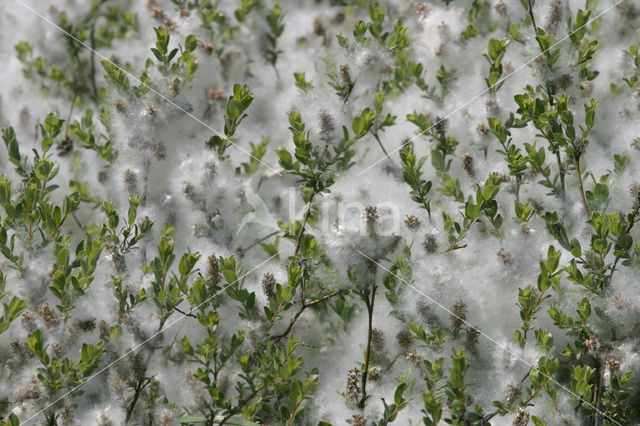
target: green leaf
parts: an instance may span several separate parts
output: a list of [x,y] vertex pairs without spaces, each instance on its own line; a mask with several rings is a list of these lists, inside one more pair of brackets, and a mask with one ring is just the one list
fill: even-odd
[[116,340],[122,333],[122,329],[120,325],[117,324],[109,328],[109,340],[112,341]]
[[365,108],[360,114],[352,119],[352,129],[356,136],[357,137],[361,137],[368,132],[370,128],[371,128],[376,117],[376,113],[372,111],[368,108]]
[[467,203],[465,207],[465,214],[468,218],[473,219],[477,218],[480,214],[481,210],[479,205],[471,203]]
[[43,128],[51,139],[53,139],[59,135],[62,129],[63,123],[64,125],[64,120],[60,120],[54,113],[48,113],[45,119]]
[[497,185],[485,185],[485,186],[482,191],[482,196],[485,201],[487,201],[491,200],[496,196],[499,191],[499,186]]
[[203,415],[195,414],[196,415],[192,415],[184,416],[178,419],[179,424],[206,423],[207,421],[207,417]]
[[394,401],[397,406],[401,405],[404,400],[403,395],[407,387],[407,383],[401,383],[396,389],[394,395]]
[[198,41],[197,43],[197,39],[195,35],[191,34],[186,37],[185,42],[185,49],[190,52],[194,51],[197,47]]
[[285,149],[287,148],[282,147],[281,148],[277,150],[280,165],[286,170],[292,170],[293,168],[293,160],[291,155],[288,150]]
[[21,424],[17,415],[13,413],[12,413],[8,416],[7,421],[7,426],[18,426]]

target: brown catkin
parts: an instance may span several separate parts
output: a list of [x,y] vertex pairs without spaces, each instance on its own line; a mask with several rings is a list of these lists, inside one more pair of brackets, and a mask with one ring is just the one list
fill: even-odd
[[264,274],[261,282],[263,291],[268,300],[275,300],[275,290],[274,292],[276,282],[275,278],[273,274],[267,272]]

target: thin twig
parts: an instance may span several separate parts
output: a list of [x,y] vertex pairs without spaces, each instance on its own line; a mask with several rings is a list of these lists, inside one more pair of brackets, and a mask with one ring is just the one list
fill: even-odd
[[[226,416],[220,421],[219,425],[221,426],[225,424],[233,415],[241,411],[242,408],[263,390],[269,384],[265,382],[260,386],[253,391],[249,396],[239,401],[237,406],[230,409]],[[284,381],[284,378],[280,378],[269,385],[275,387],[279,384]]]
[[[625,233],[628,234],[636,223],[636,217],[640,211],[640,202],[636,202],[634,208],[633,212],[631,214],[631,218],[627,226]],[[612,278],[615,271],[618,263],[620,259],[620,256],[616,256],[608,279],[606,283],[608,286],[612,282]]]
[[583,181],[582,179],[579,159],[578,157],[575,162],[576,171],[579,183],[579,190],[581,197],[584,209],[588,219],[589,217],[590,219],[590,213],[587,201],[586,200],[584,191],[583,186]]
[[382,143],[378,135],[378,132],[376,131],[371,130],[371,132],[378,143],[380,147],[385,155],[385,157],[389,157],[389,154]]
[[282,232],[281,230],[276,230],[261,238],[255,241],[245,248],[240,247],[236,250],[239,254],[243,254],[245,253],[252,248],[270,238]]
[[277,341],[287,336],[291,331],[296,322],[305,309],[322,302],[327,300],[341,293],[338,289],[328,294],[317,299],[315,299],[309,302],[303,303],[299,309],[289,323],[287,327],[284,332],[276,336],[271,337],[271,340]]
[[304,233],[308,218],[309,218],[311,210],[312,202],[316,192],[312,190],[309,200],[307,204],[307,208],[304,216],[301,228],[296,239],[296,242],[294,254],[295,255],[299,253],[302,237]]
[[136,385],[134,389],[134,393],[133,398],[129,405],[127,409],[125,423],[128,424],[138,399],[139,399],[140,394],[151,381],[153,377],[139,377],[136,381]]
[[92,23],[90,34],[90,44],[91,50],[90,48],[91,53],[90,60],[90,74],[91,72],[90,79],[91,83],[93,92],[93,99],[96,104],[98,104],[98,94],[95,75],[95,29],[96,19],[94,19]]
[[67,118],[65,129],[65,134],[64,141],[68,140],[68,136],[69,132],[71,118],[72,114],[78,94],[76,90],[72,99]]
[[185,316],[194,317],[192,318],[196,318],[198,317],[190,312],[185,312],[178,308],[179,307],[174,307],[174,310],[184,315]]
[[367,308],[368,314],[368,331],[364,370],[362,373],[362,398],[359,404],[360,408],[364,410],[367,395],[366,390],[366,386],[368,374],[370,360],[373,329],[372,325],[374,308],[375,298],[377,286],[374,281],[372,288],[371,301],[368,297],[365,297],[365,303]]
[[532,0],[528,0],[528,9],[529,15],[531,19],[534,28],[535,34],[536,38],[538,34],[538,28],[536,24],[535,19],[533,12],[532,5]]
[[[598,377],[598,380],[596,386],[596,400],[595,405],[596,409],[599,409],[602,395],[603,391],[603,379],[604,369],[601,361],[597,359],[597,364],[596,368]],[[594,418],[594,426],[599,426],[599,419],[600,417],[596,411]]]

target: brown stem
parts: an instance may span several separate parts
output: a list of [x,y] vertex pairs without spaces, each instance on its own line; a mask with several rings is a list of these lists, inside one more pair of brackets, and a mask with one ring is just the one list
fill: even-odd
[[559,172],[561,183],[561,195],[564,199],[566,193],[565,178],[565,173],[563,169],[559,151],[556,152],[556,157],[559,170]]
[[309,200],[307,204],[307,208],[304,216],[301,228],[296,238],[296,243],[295,248],[294,255],[298,254],[300,247],[301,242],[305,229],[307,221],[310,215],[312,203],[313,199],[315,195],[315,191],[312,190]]
[[275,63],[273,63],[272,66],[275,72],[278,82],[281,82],[281,77],[279,72]]
[[185,312],[178,308],[179,307],[174,307],[174,310],[178,312],[185,316],[194,317],[192,318],[196,318],[198,317],[190,312]]
[[[473,224],[477,222],[480,218],[480,216],[478,216],[468,223],[462,230],[458,237],[452,242],[448,248],[444,253],[447,253],[457,249],[464,248],[468,245],[464,244],[463,246],[455,247],[466,235],[466,234]],[[485,203],[483,202],[481,205],[481,211],[484,207]]]
[[277,230],[276,230],[261,238],[255,241],[245,248],[239,247],[236,251],[241,255],[242,255],[252,248],[270,238],[282,232],[283,231]]
[[[249,396],[239,401],[237,406],[231,409],[224,418],[220,421],[219,425],[221,426],[225,424],[233,415],[241,411],[242,408],[249,402],[260,392],[267,386],[267,383],[264,383],[253,391]],[[276,386],[285,380],[284,378],[281,378],[271,383],[272,386]]]
[[602,396],[603,390],[603,379],[604,369],[602,365],[601,361],[597,360],[597,365],[598,381],[596,385],[596,395],[594,419],[594,426],[599,426],[600,401]]
[[378,132],[376,131],[371,130],[371,132],[381,148],[385,156],[385,157],[389,157],[389,154],[383,145],[378,135]]
[[589,208],[585,197],[583,186],[583,182],[581,174],[580,164],[579,159],[576,159],[575,162],[576,170],[578,178],[579,184],[579,189],[584,209],[587,216],[588,219],[590,216]]
[[79,93],[75,92],[74,91],[74,95],[72,99],[69,111],[65,128],[65,135],[64,140],[67,140],[68,138],[70,123],[71,118],[72,114],[75,104],[76,99]]
[[96,19],[94,19],[91,26],[90,35],[90,45],[91,49],[90,62],[90,71],[91,75],[90,78],[93,94],[93,99],[96,104],[98,104],[98,92],[96,83],[95,72],[95,31]]
[[[548,141],[550,146],[555,152],[561,184],[561,190],[560,194],[564,199],[566,191],[565,180],[565,171],[563,168],[560,153],[559,146],[558,149],[554,149],[552,143],[553,138],[548,135],[543,129],[539,129],[544,138]],[[547,176],[544,176],[550,184],[551,182]],[[555,188],[555,185],[551,185]]]
[[[539,306],[542,300],[546,290],[540,293],[535,303],[533,312],[531,316],[526,318],[525,328],[524,330],[523,337],[526,344],[527,334],[529,330],[528,325],[532,318],[537,312]],[[523,346],[524,348],[524,343]]]
[[322,302],[339,294],[340,294],[339,289],[317,299],[315,299],[309,302],[303,303],[299,309],[291,320],[288,326],[284,332],[279,335],[271,337],[271,339],[276,341],[281,339],[289,334],[297,320],[305,309],[314,305]]
[[138,378],[136,382],[136,386],[135,386],[133,398],[127,409],[125,423],[128,424],[131,418],[134,409],[141,392],[151,382],[151,378]]
[[[499,410],[496,410],[491,413],[487,415],[483,418],[481,423],[482,425],[486,424],[490,420],[498,414]],[[528,371],[525,375],[520,381],[516,389],[519,389],[522,384],[530,375],[533,369],[533,367],[528,370]],[[533,399],[531,398],[522,404],[519,404],[523,407],[526,407],[528,403]],[[533,395],[535,396],[537,393]]]
[[[626,232],[624,233],[628,234],[636,223],[636,217],[640,211],[640,203],[636,202],[633,212],[631,214],[631,219],[627,225]],[[619,256],[616,256],[608,279],[606,284],[610,284],[620,258]]]
[[362,374],[362,398],[359,404],[360,408],[364,409],[367,395],[366,390],[366,386],[368,374],[370,360],[372,337],[372,333],[373,327],[372,327],[374,307],[377,285],[374,283],[372,287],[372,292],[370,302],[368,297],[365,298],[365,303],[367,308],[368,314],[368,328],[367,345],[365,357],[365,363],[364,368]]
[[536,38],[538,34],[538,28],[536,24],[535,19],[533,12],[532,5],[532,0],[528,0],[528,9],[529,15],[531,19],[534,28],[535,34]]

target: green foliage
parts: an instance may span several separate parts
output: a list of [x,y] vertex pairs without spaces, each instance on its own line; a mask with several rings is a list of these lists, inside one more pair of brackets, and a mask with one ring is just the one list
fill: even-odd
[[107,83],[116,87],[120,93],[131,99],[142,98],[150,91],[153,84],[151,80],[149,68],[154,66],[161,75],[167,79],[166,83],[172,96],[178,95],[181,89],[191,82],[198,67],[198,61],[194,53],[198,46],[198,42],[195,35],[191,34],[186,37],[183,45],[170,49],[170,30],[162,26],[154,27],[156,39],[155,46],[150,49],[156,62],[151,59],[147,60],[138,80],[140,85],[132,87],[128,75],[133,73],[129,65],[122,66],[116,65],[113,60],[102,60],[101,64],[105,72],[105,79]]
[[598,181],[593,180],[593,191],[586,190],[585,193],[586,202],[592,212],[605,212],[610,200],[610,193],[609,188],[612,181],[610,174],[603,174]]
[[[130,67],[123,67],[116,65],[113,61],[104,59],[100,62],[105,72],[104,78],[108,85],[115,87],[121,95],[125,95],[131,99],[142,98],[150,91],[152,82],[149,72],[146,68],[142,71],[138,79],[140,84],[136,86],[131,85],[128,74],[132,72]],[[147,69],[150,63],[147,60]]]
[[295,86],[303,92],[306,93],[313,88],[313,86],[312,82],[306,80],[305,73],[300,73],[294,72]]
[[376,424],[378,426],[385,426],[394,421],[401,410],[407,407],[409,401],[405,399],[404,394],[407,389],[407,383],[400,383],[396,388],[394,395],[394,402],[388,405],[384,398],[382,398],[383,405],[384,407],[382,417]]
[[471,198],[465,202],[464,207],[461,212],[463,216],[462,222],[455,221],[452,217],[443,212],[444,229],[448,234],[449,246],[447,252],[467,247],[460,244],[468,233],[472,225],[482,218],[486,218],[495,229],[491,232],[495,235],[500,235],[500,229],[503,221],[502,216],[498,212],[498,205],[495,198],[499,191],[500,179],[497,175],[493,174],[486,179],[484,186],[476,185],[476,192],[475,203]]
[[[198,67],[198,62],[193,53],[197,47],[197,40],[195,35],[189,35],[185,38],[184,47],[180,46],[169,50],[170,34],[169,30],[162,26],[154,28],[156,36],[156,46],[150,49],[158,63],[156,68],[164,75],[172,78],[170,89],[173,94],[177,94],[181,85],[183,86],[191,81]],[[178,52],[181,55],[177,56]]]
[[[610,381],[610,386],[607,390],[603,392],[602,397],[600,402],[607,417],[604,424],[608,424],[611,418],[623,423],[630,422],[634,415],[634,410],[628,405],[627,401],[631,396],[632,389],[629,383],[632,378],[632,371],[623,373],[617,372],[613,372]],[[593,408],[593,406],[588,408]]]
[[577,312],[579,317],[575,318],[569,316],[561,310],[553,306],[547,310],[549,317],[554,321],[554,325],[561,329],[565,329],[568,335],[576,337],[573,348],[569,343],[563,353],[566,356],[575,356],[579,359],[582,355],[581,354],[585,349],[585,343],[592,333],[587,322],[591,314],[591,306],[589,300],[585,297],[579,302]]
[[528,202],[524,205],[517,201],[514,201],[515,205],[515,211],[516,217],[520,224],[521,229],[528,229],[527,224],[532,217],[535,211],[530,202]]
[[106,232],[109,234],[111,242],[117,246],[121,253],[126,253],[135,248],[136,244],[149,233],[154,223],[146,216],[139,224],[135,223],[137,218],[137,211],[141,201],[142,197],[138,195],[131,195],[129,198],[129,206],[126,220],[122,223],[122,227],[118,230],[121,223],[119,215],[110,202],[105,201],[102,206],[107,217],[107,223],[105,227]]
[[543,262],[539,262],[540,268],[540,273],[537,280],[537,287],[534,288],[530,285],[524,288],[519,288],[518,303],[520,314],[523,324],[521,328],[515,332],[515,340],[519,343],[521,347],[525,346],[528,331],[532,329],[532,323],[535,319],[537,314],[541,308],[541,303],[550,298],[550,295],[546,292],[552,287],[557,290],[559,281],[562,277],[562,269],[559,269],[559,264],[561,252],[555,250],[554,246],[549,246],[547,259]]
[[269,304],[263,307],[264,312],[270,328],[280,316],[294,306],[295,304],[294,298],[298,289],[304,282],[303,270],[293,262],[289,265],[288,276],[288,281],[286,286],[276,283],[274,287],[273,297],[269,299]]
[[626,84],[630,90],[635,90],[640,84],[640,40],[634,44],[630,45],[628,49],[624,51],[625,56],[631,59],[634,67],[633,74],[627,77],[623,77],[622,79]]
[[65,320],[73,307],[77,298],[87,293],[90,285],[94,279],[97,264],[104,245],[104,230],[95,239],[86,234],[85,239],[77,244],[75,251],[75,259],[71,260],[69,246],[70,238],[66,238],[63,242],[57,243],[55,247],[56,261],[53,266],[52,282],[49,289],[60,302],[56,307],[62,314]]
[[260,6],[260,0],[241,0],[241,7],[237,9],[233,12],[236,18],[240,23],[245,23],[246,18],[253,9]]
[[525,404],[521,405],[524,407],[531,405],[531,401],[537,397],[543,389],[547,393],[552,400],[555,400],[557,395],[557,387],[550,379],[559,368],[559,361],[555,358],[548,358],[547,356],[543,356],[538,359],[537,366],[530,371],[529,376],[530,385],[527,390]]
[[[484,12],[486,15],[486,3],[481,0],[472,0],[468,11],[467,12],[467,21],[468,23],[465,29],[461,32],[461,36],[463,40],[468,40],[475,37],[479,34],[480,30],[480,20],[478,19]],[[453,0],[444,0],[447,4]]]
[[440,423],[442,418],[444,399],[445,395],[441,387],[438,387],[438,383],[445,378],[444,358],[438,358],[432,362],[427,360],[423,361],[426,374],[424,379],[426,383],[426,391],[422,396],[424,407],[422,411],[425,415],[422,419],[425,426],[434,426]]
[[[410,281],[412,277],[412,266],[410,262],[411,254],[410,247],[406,246],[405,247],[402,254],[394,261],[389,270],[384,276],[382,281],[385,288],[385,296],[392,306],[396,307],[399,301],[399,296],[403,291],[405,283]],[[401,312],[394,311],[393,313],[401,314]]]
[[536,37],[540,50],[541,54],[546,58],[545,64],[552,70],[554,64],[557,62],[560,56],[560,47],[555,45],[553,38],[551,34],[547,34],[542,28],[538,28]]
[[105,1],[93,1],[86,13],[74,18],[75,22],[71,21],[66,11],[58,13],[56,24],[68,34],[64,36],[67,56],[34,56],[34,46],[25,41],[20,41],[15,47],[18,59],[23,65],[23,73],[25,77],[39,82],[44,92],[61,92],[70,98],[79,97],[84,100],[88,98],[98,103],[99,93],[96,84],[96,79],[93,55],[84,46],[99,50],[112,47],[114,40],[126,40],[139,31],[139,22],[136,14],[119,6],[111,4],[107,5]]
[[374,104],[375,118],[373,126],[370,128],[370,132],[374,137],[387,157],[389,156],[380,139],[380,132],[384,132],[387,127],[392,127],[396,122],[397,116],[387,113],[386,116],[383,112],[383,106],[385,99],[388,96],[382,91],[376,91],[374,95]]
[[180,257],[177,274],[172,268],[176,257],[174,250],[173,227],[166,225],[162,232],[162,237],[157,248],[158,255],[142,268],[146,274],[152,274],[151,289],[149,294],[155,305],[160,321],[159,330],[161,330],[167,320],[182,302],[188,287],[189,278],[193,274],[196,263],[200,257],[200,254],[189,251]]
[[498,83],[502,75],[503,71],[502,60],[506,51],[506,49],[509,43],[509,39],[504,39],[500,40],[491,38],[489,41],[488,46],[488,53],[483,55],[490,65],[489,73],[485,80],[489,92],[493,95],[501,88],[504,82]]
[[[309,408],[321,374],[312,364],[305,369],[302,354],[327,349],[363,315],[369,315],[368,334],[359,336],[353,344],[366,342],[364,362],[358,360],[360,395],[347,401],[362,408],[381,397],[379,387],[365,384],[402,363],[403,353],[412,364],[396,381],[393,400],[386,394],[376,412],[367,407],[368,423],[390,425],[417,398],[424,424],[482,425],[499,416],[516,415],[539,426],[547,423],[529,412],[558,405],[558,389],[571,390],[577,417],[586,422],[633,424],[638,416],[631,371],[624,372],[613,358],[627,337],[611,320],[608,294],[617,268],[640,266],[640,245],[633,240],[640,217],[640,200],[635,193],[631,211],[620,211],[614,179],[628,176],[633,154],[618,150],[601,176],[584,170],[584,154],[591,141],[608,149],[609,140],[595,137],[597,101],[587,98],[598,72],[589,68],[604,40],[596,40],[597,22],[589,23],[596,3],[588,0],[585,10],[565,8],[561,25],[536,28],[532,9],[528,11],[536,40],[525,40],[524,23],[497,17],[485,0],[469,0],[461,37],[444,49],[480,36],[488,43],[484,57],[490,66],[484,80],[492,99],[503,86],[505,53],[510,41],[538,43],[543,71],[515,97],[514,111],[503,105],[499,116],[486,119],[512,179],[494,174],[478,184],[475,176],[461,178],[454,161],[459,140],[469,146],[464,130],[448,133],[446,120],[429,115],[447,107],[457,71],[449,63],[417,62],[424,45],[413,46],[415,17],[403,23],[405,13],[380,1],[330,0],[336,16],[327,32],[323,16],[295,42],[298,49],[327,44],[341,18],[350,28],[337,38],[341,53],[323,58],[327,76],[310,82],[304,72],[294,72],[292,81],[308,104],[329,85],[342,104],[337,132],[325,126],[315,142],[314,130],[296,109],[286,111],[293,144],[277,151],[280,167],[300,180],[300,197],[308,205],[302,219],[280,222],[278,232],[256,242],[271,258],[280,260],[282,238],[296,246],[277,278],[262,281],[266,300],[256,293],[256,280],[241,260],[245,252],[204,259],[168,224],[150,249],[153,221],[137,214],[145,202],[155,204],[155,194],[130,195],[125,215],[116,201],[93,192],[79,148],[94,151],[105,173],[112,170],[125,146],[113,130],[133,121],[135,112],[164,94],[194,100],[194,108],[206,121],[224,117],[224,132],[206,143],[225,163],[254,97],[247,85],[235,84],[222,113],[212,98],[200,112],[197,90],[217,90],[238,68],[233,61],[239,51],[246,80],[261,76],[259,52],[274,69],[283,53],[284,13],[280,4],[243,0],[230,8],[215,0],[170,0],[181,17],[178,25],[159,8],[151,13],[165,26],[156,27],[151,56],[140,70],[117,60],[101,62],[105,82],[96,83],[95,57],[81,43],[100,51],[131,39],[140,24],[133,13],[109,0],[90,2],[82,13],[51,12],[68,36],[34,45],[22,40],[14,48],[25,75],[47,97],[72,100],[37,122],[35,142],[19,141],[13,127],[2,128],[8,166],[0,177],[0,334],[5,332],[27,309],[53,297],[64,326],[48,330],[73,338],[55,341],[82,346],[80,358],[71,360],[45,344],[41,329],[29,334],[26,343],[39,367],[36,378],[47,393],[38,403],[42,407],[72,389],[65,403],[72,408],[78,403],[76,389],[95,373],[106,347],[113,356],[123,360],[123,338],[144,345],[148,329],[135,323],[153,305],[162,332],[177,311],[185,328],[169,342],[157,339],[117,374],[129,375],[121,401],[126,410],[126,423],[153,422],[160,406],[176,414],[180,424],[306,424],[315,413]],[[397,123],[395,108],[414,83],[432,111],[406,115],[429,146],[405,142],[400,149],[401,177],[409,186],[411,199],[430,216],[429,225],[447,234],[447,252],[466,247],[464,240],[475,223],[489,225],[488,232],[502,240],[531,241],[531,237],[503,229],[503,216],[513,203],[515,221],[526,235],[535,213],[543,210],[546,228],[556,241],[539,264],[538,281],[511,286],[521,319],[514,339],[523,349],[533,339],[539,353],[535,366],[493,403],[495,410],[487,413],[473,402],[481,388],[468,380],[473,364],[463,350],[455,348],[449,358],[438,356],[448,339],[459,342],[465,330],[467,350],[480,358],[485,348],[475,345],[479,331],[464,320],[447,329],[428,309],[406,310],[406,285],[413,280],[411,241],[400,241],[404,250],[348,267],[346,278],[331,260],[330,247],[307,231],[321,219],[316,200],[334,189],[337,178],[358,160],[355,142],[372,135],[387,155],[380,136]],[[103,277],[101,254],[111,261],[107,294],[112,295],[113,324],[100,324],[100,342],[93,346],[74,338],[84,332],[73,318],[74,307]],[[170,365],[188,362],[198,390],[195,408],[177,407],[162,390],[147,362],[158,349]],[[372,325],[380,320],[373,301],[381,283],[391,316],[402,323],[401,349],[382,344]],[[235,180],[256,176],[275,134],[250,144],[251,159],[234,162]],[[43,295],[6,293],[6,281],[40,278],[32,264],[51,258]],[[627,47],[623,80],[632,92],[640,87],[640,43]],[[520,186],[536,181],[556,200],[520,199]],[[192,86],[201,52],[220,75]],[[240,36],[257,25],[264,36],[264,46],[250,50]],[[223,244],[232,253],[235,239],[224,230],[203,243]],[[170,38],[174,28],[187,30],[199,26],[179,44]],[[45,408],[45,422],[55,425],[60,414],[54,406]],[[620,11],[621,28],[633,20],[636,10]],[[581,221],[571,206],[579,198],[586,211]],[[142,279],[132,270],[138,253],[143,262]],[[313,333],[306,334],[309,321],[301,314],[314,311]],[[518,130],[532,125],[534,133],[518,141]],[[167,212],[177,229],[184,230],[184,219]],[[13,414],[0,423],[14,426],[20,420]],[[454,216],[441,209],[447,204],[459,207]],[[546,311],[549,327],[542,329],[540,310]],[[363,63],[379,74],[371,79],[370,69],[358,75]],[[371,244],[382,247],[384,241],[371,233]],[[572,46],[562,48],[559,42],[568,34]],[[144,177],[154,176],[143,157]],[[612,96],[627,90],[612,83]],[[408,229],[415,232],[420,224],[412,217]],[[64,158],[65,149],[75,147],[71,159]],[[570,87],[576,76],[582,91]],[[17,131],[29,131],[23,118]],[[6,415],[5,401],[0,401],[0,415]],[[478,128],[483,145],[486,127]],[[394,164],[386,170],[397,179]],[[391,263],[378,272],[378,262]],[[29,326],[30,311],[22,321]]]
[[[295,356],[295,350],[299,343],[297,339],[290,339],[287,345],[268,343],[249,353],[239,353],[239,349],[243,343],[245,336],[243,331],[226,338],[218,329],[219,317],[214,311],[207,314],[198,314],[198,321],[206,328],[208,335],[206,339],[194,346],[186,336],[181,341],[185,353],[190,361],[199,366],[195,378],[202,383],[207,391],[208,399],[205,403],[206,411],[195,421],[185,418],[178,420],[182,423],[225,423],[233,416],[240,414],[249,421],[257,416],[262,419],[284,419],[290,424],[302,413],[308,400],[317,388],[318,372],[314,369],[302,380],[295,376],[301,371],[303,358]],[[237,393],[228,393],[219,388],[220,373],[226,370],[238,370],[242,372],[235,386]]]
[[558,180],[561,174],[558,174],[552,177],[550,165],[545,162],[546,156],[546,151],[543,147],[538,148],[535,142],[532,144],[525,143],[525,148],[527,152],[526,160],[531,167],[537,174],[541,175],[544,179],[537,181],[537,183],[549,189],[551,191],[546,195],[559,195],[562,193],[562,189],[559,185]]
[[594,212],[592,217],[586,222],[592,229],[588,250],[583,250],[579,241],[575,238],[569,241],[565,228],[556,213],[547,212],[544,217],[547,228],[564,249],[568,250],[573,257],[566,269],[569,280],[581,286],[592,293],[599,294],[609,285],[612,276],[619,262],[628,266],[634,256],[632,252],[633,241],[630,231],[638,220],[638,209],[636,205],[633,211],[625,215],[619,214],[602,214]]
[[23,311],[26,305],[26,301],[14,296],[11,297],[8,301],[6,300],[9,293],[5,292],[6,276],[1,270],[0,272],[0,300],[3,306],[3,313],[0,319],[0,334],[4,333],[5,331],[9,329],[11,323],[18,318]]
[[522,44],[526,44],[520,33],[520,30],[521,24],[517,23],[514,23],[509,25],[508,32],[512,39],[517,42]]
[[415,79],[416,86],[423,92],[422,96],[433,101],[440,106],[442,105],[451,88],[451,86],[456,79],[456,73],[455,69],[446,69],[444,65],[440,66],[435,75],[438,85],[437,87],[430,86],[424,78],[425,71],[423,69],[423,65],[419,63],[409,62],[408,67],[410,75]]
[[88,108],[80,121],[74,121],[70,126],[70,133],[78,139],[83,144],[83,148],[93,150],[105,161],[111,164],[115,162],[117,158],[117,152],[113,146],[113,143],[108,136],[101,133],[96,135],[95,130],[95,126],[93,122],[93,110]]
[[118,302],[118,314],[123,315],[127,314],[133,310],[138,305],[144,301],[147,297],[147,293],[144,288],[140,289],[139,292],[135,293],[128,287],[123,287],[122,280],[123,282],[123,276],[115,277],[111,276],[114,288],[114,295]]
[[366,135],[373,125],[377,115],[367,107],[352,119],[351,128],[354,135],[350,136],[348,128],[343,126],[343,138],[336,143],[328,144],[322,147],[313,144],[308,139],[309,133],[305,130],[306,126],[299,111],[293,111],[289,113],[289,129],[293,135],[295,150],[293,155],[286,148],[282,147],[277,151],[280,166],[289,173],[298,176],[303,186],[314,194],[319,194],[328,191],[335,181],[334,170],[343,170],[349,167],[351,158],[356,154],[352,146]]
[[577,60],[576,65],[579,71],[581,79],[588,81],[594,79],[599,75],[599,71],[592,71],[588,69],[588,63],[592,58],[594,54],[597,50],[600,44],[598,40],[589,41],[585,36],[588,32],[588,24],[592,10],[579,10],[577,11],[575,23],[569,17],[569,25],[571,29],[569,36],[573,46],[577,52]]
[[224,137],[217,135],[212,136],[207,144],[217,150],[219,156],[223,157],[227,148],[236,142],[234,136],[240,123],[248,116],[245,112],[253,101],[254,95],[251,93],[248,85],[244,85],[234,84],[233,89],[233,93],[227,100],[224,129]]
[[421,170],[427,158],[426,155],[417,161],[411,144],[408,144],[400,150],[400,157],[403,164],[402,176],[405,181],[412,189],[410,193],[412,200],[420,204],[420,207],[425,209],[431,218],[431,200],[428,196],[432,186],[432,182],[423,179]]
[[259,144],[250,143],[251,147],[251,155],[248,162],[242,162],[240,167],[236,167],[236,174],[242,174],[249,175],[255,173],[258,169],[261,163],[261,159],[263,158],[267,151],[270,140],[270,137],[264,137]]
[[[588,142],[589,134],[595,123],[595,113],[597,102],[592,99],[588,104],[584,104],[585,116],[585,126],[579,126],[579,134],[574,125],[574,113],[568,109],[569,98],[565,94],[551,99],[539,98],[531,99],[527,93],[520,95],[516,95],[515,100],[519,107],[517,113],[521,115],[520,122],[524,124],[532,122],[539,132],[537,136],[545,138],[549,145],[549,149],[556,157],[558,165],[558,175],[552,179],[549,169],[544,163],[544,151],[538,151],[535,145],[525,145],[529,155],[528,160],[534,169],[542,174],[545,179],[541,184],[551,189],[553,194],[565,195],[565,185],[564,181],[567,170],[561,160],[561,152],[563,152],[574,169],[578,180],[580,194],[586,214],[590,214],[584,190],[582,177],[584,172],[581,168],[581,161],[582,155]],[[561,182],[557,188],[558,176]]]
[[20,422],[18,416],[13,413],[12,413],[7,417],[6,421],[0,419],[0,425],[3,426],[19,426]]
[[434,144],[431,150],[431,162],[439,175],[445,174],[450,168],[452,160],[446,157],[455,154],[455,147],[459,144],[456,140],[446,135],[446,121],[437,117],[435,123],[430,123],[423,114],[419,114],[415,112],[407,115],[407,120],[417,126],[419,130],[419,135],[426,135]]
[[[490,131],[498,140],[503,149],[495,151],[504,156],[509,168],[510,175],[515,178],[515,186],[516,200],[519,200],[519,190],[522,183],[527,166],[527,157],[524,156],[521,149],[512,142],[511,133],[505,125],[502,125],[500,119],[489,117],[488,122]],[[507,123],[512,124],[514,119],[512,115]]]
[[37,377],[46,390],[49,397],[53,397],[57,392],[65,390],[71,390],[85,381],[96,370],[98,361],[104,352],[102,341],[94,345],[83,343],[81,350],[81,357],[76,360],[71,360],[67,358],[61,359],[49,355],[40,330],[37,330],[29,335],[26,345],[36,355],[42,366],[38,370]]
[[335,90],[336,94],[343,103],[346,103],[355,85],[355,83],[352,79],[349,65],[342,65],[338,68],[335,62],[330,58],[324,58],[326,70],[325,75],[330,79],[329,85]]
[[626,170],[630,163],[630,156],[626,154],[614,154],[614,169],[616,174],[619,175],[623,174],[625,170]]
[[[2,129],[2,136],[8,151],[10,161],[15,167],[13,171],[22,178],[23,189],[20,195],[13,200],[12,195],[12,182],[5,176],[0,176],[0,186],[2,193],[0,201],[6,217],[0,229],[0,251],[19,271],[23,271],[21,255],[14,253],[16,233],[19,233],[23,244],[26,248],[38,247],[42,248],[61,239],[61,228],[66,221],[78,208],[80,201],[78,192],[65,196],[61,205],[50,202],[50,194],[59,187],[50,183],[58,175],[59,167],[57,163],[50,160],[47,156],[49,150],[60,133],[63,122],[50,113],[40,127],[42,152],[34,151],[34,158],[30,165],[27,157],[21,157],[15,131],[11,127]],[[38,244],[34,239],[37,234],[41,238]],[[14,232],[9,238],[9,231]]]
[[467,399],[467,385],[465,381],[465,376],[468,369],[467,358],[462,349],[458,348],[453,350],[451,357],[451,367],[449,371],[449,379],[446,383],[444,392],[448,399],[447,404],[449,410],[448,415],[451,417],[445,418],[445,422],[452,424],[464,424],[467,422],[478,423],[483,419],[481,407],[476,406],[473,412],[469,409]]
[[423,343],[428,347],[430,347],[435,350],[440,350],[445,341],[445,336],[443,331],[434,327],[430,327],[427,332],[422,325],[412,323],[406,324],[412,335],[412,337],[418,340]]
[[284,17],[280,3],[276,3],[271,11],[267,15],[266,19],[269,30],[266,34],[267,43],[268,45],[265,54],[268,63],[275,67],[278,58],[282,51],[277,48],[277,39],[282,35],[285,26],[282,22]]

